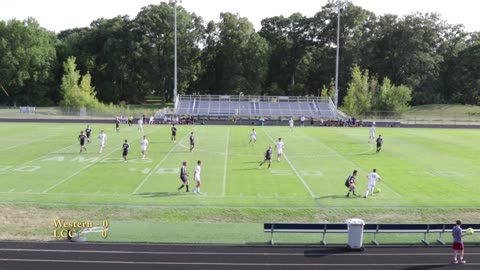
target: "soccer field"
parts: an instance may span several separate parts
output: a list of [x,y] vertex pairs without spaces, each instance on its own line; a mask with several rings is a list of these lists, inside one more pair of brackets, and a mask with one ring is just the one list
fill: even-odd
[[[286,127],[257,127],[257,141],[255,145],[248,145],[251,126],[178,126],[177,143],[170,142],[170,126],[144,125],[144,132],[138,132],[137,126],[122,125],[118,133],[112,125],[91,124],[92,138],[86,152],[79,153],[78,134],[87,126],[80,124],[5,124],[0,127],[1,135],[0,193],[2,202],[25,203],[52,203],[82,205],[122,205],[187,207],[196,206],[241,208],[246,207],[318,208],[339,207],[419,207],[434,208],[457,207],[466,208],[480,206],[480,186],[476,183],[480,170],[478,154],[480,150],[478,130],[444,129],[377,128],[376,133],[384,136],[384,148],[376,155],[374,145],[368,143],[369,128],[327,128],[295,127],[292,132]],[[383,179],[378,185],[383,191],[365,200],[362,196],[346,198],[345,178],[355,169],[359,171],[357,178],[357,194],[364,194],[367,182],[366,176],[374,167]],[[202,160],[202,195],[176,191],[180,184],[179,173],[182,161],[187,161],[190,174],[190,190],[194,187],[193,172],[197,160]],[[257,168],[269,144],[273,145],[280,136],[285,143],[283,159],[277,163],[275,149],[271,170]],[[108,136],[105,150],[100,155],[97,136],[103,128]],[[146,159],[141,159],[140,140],[145,134],[150,142]],[[121,145],[126,138],[131,146],[127,163],[123,162]],[[189,132],[195,132],[196,147],[192,154],[189,150]]]
[[[452,222],[458,218],[474,223],[478,222],[480,199],[475,177],[480,173],[477,156],[480,146],[474,143],[480,135],[478,130],[377,128],[377,134],[384,136],[384,148],[376,155],[374,145],[368,143],[369,128],[295,127],[292,132],[286,127],[257,127],[257,143],[249,146],[251,126],[178,126],[177,143],[170,141],[170,126],[146,125],[141,133],[136,126],[122,125],[117,133],[113,125],[91,124],[92,136],[86,152],[79,153],[78,134],[86,128],[86,124],[5,124],[1,126],[0,199],[2,210],[0,239],[30,239],[47,240],[58,239],[54,232],[59,221],[72,222],[93,222],[95,227],[107,220],[110,225],[107,238],[102,238],[99,233],[89,235],[89,239],[101,241],[122,241],[212,243],[265,243],[269,236],[263,233],[262,222],[344,222],[346,218],[359,217],[368,222],[414,223],[419,222]],[[358,170],[357,193],[363,195],[367,185],[366,175],[375,167],[383,179],[378,185],[383,191],[365,199],[360,196],[346,198],[345,179],[354,169]],[[176,191],[181,184],[179,175],[182,162],[187,161],[191,190],[194,184],[193,173],[197,160],[202,160],[202,195]],[[258,167],[268,146],[280,138],[285,142],[284,158],[277,163],[275,149],[271,169]],[[307,235],[282,236],[277,241],[304,243],[318,243],[318,238]],[[383,240],[391,243],[416,242],[419,236],[405,238],[389,235]],[[100,155],[97,136],[103,128],[108,136],[105,150]],[[150,142],[146,159],[141,159],[140,140],[145,134]],[[122,144],[126,138],[131,146],[127,163],[122,160]],[[189,150],[189,134],[195,133],[196,148],[192,154]],[[329,236],[329,242],[344,243],[346,235]],[[466,239],[474,242],[478,240],[476,236]]]

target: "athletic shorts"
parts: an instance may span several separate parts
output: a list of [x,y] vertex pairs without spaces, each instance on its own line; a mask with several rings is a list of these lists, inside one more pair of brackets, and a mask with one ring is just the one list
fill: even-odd
[[181,176],[180,178],[183,183],[187,182],[188,180],[186,176]]
[[464,247],[463,243],[455,242],[454,242],[452,246],[453,250],[463,250],[464,248]]

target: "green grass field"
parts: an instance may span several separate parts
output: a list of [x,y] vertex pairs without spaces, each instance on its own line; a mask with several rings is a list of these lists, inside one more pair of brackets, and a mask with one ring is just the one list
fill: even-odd
[[[376,155],[374,144],[368,144],[368,128],[324,128],[296,127],[292,132],[286,127],[256,127],[258,140],[255,145],[248,145],[251,126],[180,126],[176,143],[170,142],[170,126],[144,126],[144,132],[138,132],[137,127],[121,126],[120,132],[115,132],[113,125],[92,124],[93,136],[86,152],[79,153],[78,134],[86,125],[72,124],[3,124],[0,128],[1,135],[0,160],[0,201],[8,212],[0,222],[6,229],[0,234],[1,238],[23,238],[48,239],[54,220],[78,221],[93,220],[98,223],[105,219],[109,220],[111,227],[109,241],[221,242],[261,242],[269,237],[263,235],[261,223],[270,221],[343,222],[346,218],[359,217],[368,222],[453,222],[458,217],[467,222],[478,222],[480,218],[480,187],[477,183],[477,177],[480,173],[479,158],[478,130],[378,128],[376,133],[384,137],[384,149]],[[346,198],[345,178],[356,168],[359,172],[357,179],[358,194],[364,194],[367,181],[366,176],[375,167],[383,179],[378,185],[383,191],[367,199],[360,197]],[[180,186],[179,171],[182,161],[189,161],[190,185],[194,186],[193,170],[198,159],[203,160],[202,175],[202,195],[175,191]],[[279,163],[275,155],[271,170],[257,167],[268,145],[273,143],[281,136],[285,142],[284,158]],[[102,154],[98,154],[99,144],[96,138],[102,128],[108,135],[107,145]],[[150,142],[146,160],[141,160],[140,139],[145,134]],[[121,147],[124,139],[132,144],[127,163],[123,162]],[[188,147],[188,135],[193,131],[196,137],[196,150],[190,154]],[[237,233],[232,235],[232,226]]]

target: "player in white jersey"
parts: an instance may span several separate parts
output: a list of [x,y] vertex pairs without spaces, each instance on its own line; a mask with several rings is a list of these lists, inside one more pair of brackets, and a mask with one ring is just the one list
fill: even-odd
[[370,141],[374,142],[375,140],[375,125],[374,127],[373,123],[369,129],[369,136],[368,143],[372,142]]
[[140,117],[137,123],[138,123],[138,130],[139,132],[143,132],[143,119],[141,118]]
[[256,142],[256,133],[255,129],[252,129],[251,133],[250,134],[250,139],[249,144],[253,142],[254,145]]
[[99,153],[102,153],[103,149],[104,149],[107,138],[107,136],[102,129],[101,132],[98,136],[99,141],[100,145]]
[[373,171],[367,175],[368,180],[368,184],[366,192],[364,198],[366,198],[370,195],[373,195],[374,190],[377,182],[380,181],[381,177],[376,173],[376,169],[373,169]]
[[294,123],[294,122],[293,118],[290,118],[289,123],[289,128],[292,132],[293,131]]
[[277,161],[280,161],[281,157],[283,153],[284,141],[283,143],[282,138],[278,138],[278,143],[277,141],[275,148],[276,146],[277,152]]
[[140,143],[141,145],[142,160],[143,158],[144,160],[147,152],[147,147],[149,143],[149,142],[146,137],[147,136],[143,136],[143,138]]
[[201,187],[201,179],[200,175],[201,171],[201,167],[202,161],[200,160],[198,160],[194,172],[194,179],[196,182],[196,186],[193,191],[194,194],[201,194],[200,185]]

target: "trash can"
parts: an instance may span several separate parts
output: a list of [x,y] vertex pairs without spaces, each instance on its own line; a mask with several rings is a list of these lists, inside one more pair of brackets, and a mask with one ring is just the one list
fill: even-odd
[[346,222],[348,226],[348,248],[353,249],[363,249],[363,230],[365,223],[363,220],[354,218],[352,219],[347,219]]

